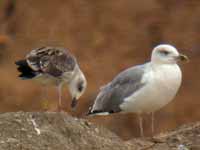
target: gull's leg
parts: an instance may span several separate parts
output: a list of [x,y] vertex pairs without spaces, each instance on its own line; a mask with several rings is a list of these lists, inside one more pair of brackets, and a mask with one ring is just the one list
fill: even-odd
[[154,117],[154,112],[151,112],[151,124],[152,136],[154,135],[154,120],[155,122]]
[[42,94],[41,99],[42,97],[42,105],[43,109],[47,110],[48,108],[48,87],[45,85],[44,85],[42,90]]
[[141,114],[139,114],[139,122],[140,132],[140,136],[143,137],[144,137],[143,124],[143,119]]
[[43,85],[42,88],[41,96],[40,96],[42,100],[47,99],[48,96],[47,95],[48,89],[46,85]]
[[39,97],[40,97],[41,103],[40,102],[41,106],[41,109],[47,111],[48,109],[48,89],[47,85],[43,83],[42,86],[42,91]]
[[61,111],[62,105],[62,84],[63,83],[59,84],[57,88],[58,88],[58,93],[59,99],[57,107],[58,111]]

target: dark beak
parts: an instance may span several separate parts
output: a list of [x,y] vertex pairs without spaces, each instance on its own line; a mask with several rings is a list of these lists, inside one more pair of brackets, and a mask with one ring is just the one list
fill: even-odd
[[184,62],[188,62],[189,60],[189,59],[186,55],[180,54],[177,59],[178,59],[178,61]]
[[78,100],[75,98],[72,99],[71,108],[75,109],[76,105],[77,107]]

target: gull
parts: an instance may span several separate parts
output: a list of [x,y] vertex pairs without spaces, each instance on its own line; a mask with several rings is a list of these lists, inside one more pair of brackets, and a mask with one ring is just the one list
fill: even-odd
[[151,125],[153,135],[154,129],[154,112],[160,109],[172,101],[176,94],[181,84],[182,78],[182,74],[177,62],[182,61],[188,60],[187,56],[179,53],[176,48],[171,45],[166,44],[162,44],[157,46],[153,49],[151,57],[151,61],[144,64],[131,67],[120,73],[110,82],[106,85],[100,89],[100,91],[95,100],[93,106],[89,109],[88,115],[106,115],[114,113],[134,113],[138,114],[139,118],[140,126],[140,134],[143,138],[144,135],[143,130],[143,123],[142,114],[152,114]]
[[66,49],[62,48],[50,47],[40,47],[42,48],[35,49],[31,51],[26,55],[25,59],[20,60],[15,62],[18,67],[19,68],[17,68],[20,73],[19,77],[24,80],[33,79],[38,81],[46,85],[54,85],[57,87],[58,91],[59,99],[57,107],[58,110],[61,110],[61,105],[62,87],[65,82],[68,85],[69,91],[71,95],[72,99],[71,107],[74,108],[77,104],[77,102],[80,97],[84,92],[86,88],[87,84],[87,83],[86,79],[77,62],[75,57]]

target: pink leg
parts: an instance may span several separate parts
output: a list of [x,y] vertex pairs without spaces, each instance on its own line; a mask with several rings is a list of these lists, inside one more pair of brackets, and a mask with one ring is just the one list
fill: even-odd
[[141,114],[139,114],[138,118],[139,116],[139,122],[140,132],[140,136],[143,137],[144,137],[143,124],[143,119]]
[[155,122],[154,116],[154,112],[152,112],[151,115],[151,124],[152,136],[154,135],[154,120]]
[[45,84],[42,89],[42,93],[41,97],[42,103],[41,101],[42,105],[42,110],[43,108],[46,112],[48,109],[48,88]]
[[57,108],[59,112],[60,111],[62,110],[62,84],[59,84],[57,88],[58,88],[58,93],[59,99]]

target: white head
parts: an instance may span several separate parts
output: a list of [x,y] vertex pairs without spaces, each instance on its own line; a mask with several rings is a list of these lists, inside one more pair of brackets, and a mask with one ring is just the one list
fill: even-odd
[[86,89],[87,85],[87,81],[84,75],[80,69],[78,67],[74,75],[74,76],[70,82],[69,83],[69,90],[72,97],[72,101],[71,106],[73,108],[77,105],[78,99],[82,96]]
[[179,53],[176,48],[171,45],[166,44],[162,44],[157,46],[153,49],[152,53],[151,60],[152,63],[161,64],[175,64],[179,61],[184,61],[188,60],[187,56],[184,55]]

